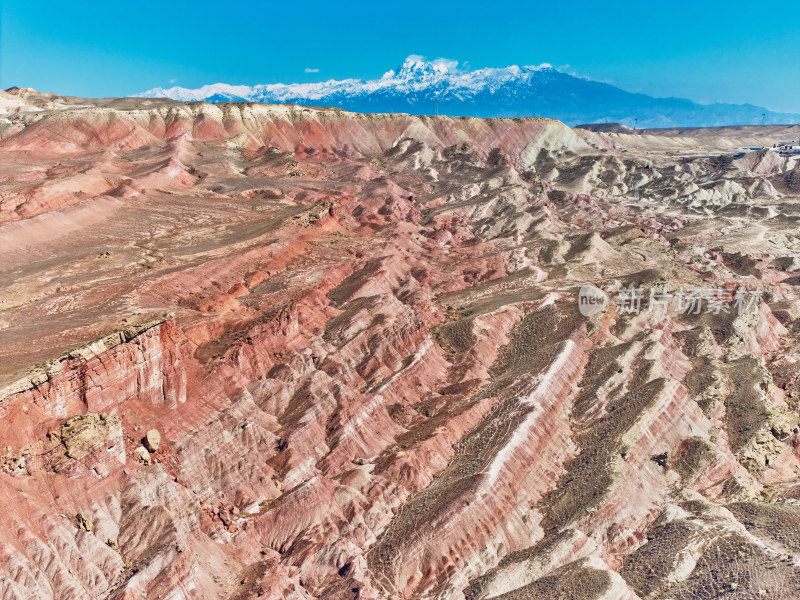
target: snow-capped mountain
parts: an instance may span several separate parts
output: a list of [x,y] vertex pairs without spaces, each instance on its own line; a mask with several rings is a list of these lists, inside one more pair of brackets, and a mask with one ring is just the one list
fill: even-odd
[[397,68],[387,72],[379,79],[370,80],[350,79],[315,83],[269,84],[250,86],[219,83],[192,89],[178,87],[152,89],[139,95],[143,97],[165,97],[183,101],[231,102],[246,101],[332,106],[359,112],[398,112],[485,117],[517,117],[540,116],[556,118],[568,124],[616,122],[638,127],[709,126],[772,123],[791,123],[800,121],[800,115],[777,113],[752,105],[717,104],[703,105],[681,98],[659,98],[628,92],[614,86],[561,72],[549,65],[461,70],[456,61],[442,60],[426,61],[422,57],[410,56]]

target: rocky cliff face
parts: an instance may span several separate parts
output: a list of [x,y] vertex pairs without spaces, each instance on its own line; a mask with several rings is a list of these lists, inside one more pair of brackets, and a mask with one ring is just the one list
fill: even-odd
[[[24,95],[0,123],[0,234],[6,259],[0,267],[0,429],[1,435],[0,598],[239,598],[582,598],[796,598],[800,592],[798,376],[798,198],[780,184],[796,167],[791,158],[756,152],[733,158],[743,140],[768,139],[771,130],[642,136],[572,130],[555,121],[363,116],[325,109],[126,100],[95,102]],[[589,282],[612,300],[593,315],[579,309],[578,289]],[[625,290],[639,290],[638,311],[625,298]]]

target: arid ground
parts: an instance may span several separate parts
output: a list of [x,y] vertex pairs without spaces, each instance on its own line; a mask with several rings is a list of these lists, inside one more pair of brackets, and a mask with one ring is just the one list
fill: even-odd
[[[573,129],[549,119],[489,119],[360,114],[290,105],[182,103],[155,99],[81,100],[13,88],[0,97],[0,599],[464,599],[665,600],[800,599],[800,157],[771,149],[776,142],[800,139],[800,126],[628,131]],[[578,300],[581,286],[591,284],[609,300],[588,316]]]

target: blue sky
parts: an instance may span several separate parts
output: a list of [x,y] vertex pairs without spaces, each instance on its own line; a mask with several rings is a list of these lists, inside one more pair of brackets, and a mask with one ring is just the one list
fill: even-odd
[[560,69],[652,95],[686,97],[699,102],[748,102],[779,111],[800,113],[800,4],[797,0],[749,2],[646,2],[582,1],[564,2],[456,2],[451,0],[394,2],[323,2],[165,1],[109,2],[3,0],[0,28],[0,87],[21,86],[79,96],[118,96],[171,85],[194,87],[217,82],[247,84],[378,77],[411,54],[454,59],[471,68],[549,63]]

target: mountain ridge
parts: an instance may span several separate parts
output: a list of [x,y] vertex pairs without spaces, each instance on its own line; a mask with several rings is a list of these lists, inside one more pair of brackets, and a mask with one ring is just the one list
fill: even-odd
[[379,79],[365,80],[351,78],[313,83],[238,85],[218,83],[191,89],[176,86],[171,88],[154,88],[137,95],[148,98],[165,97],[181,101],[205,101],[210,102],[249,101],[333,106],[356,112],[377,113],[396,112],[483,117],[522,117],[539,116],[556,118],[571,126],[579,124],[617,122],[630,127],[699,127],[733,125],[781,124],[800,121],[800,115],[776,112],[751,104],[716,103],[707,105],[676,97],[659,98],[623,90],[610,84],[564,73],[545,63],[535,66],[509,66],[502,68],[484,68],[470,71],[458,69],[458,62],[439,59],[430,62],[412,55],[396,68],[386,72]]

